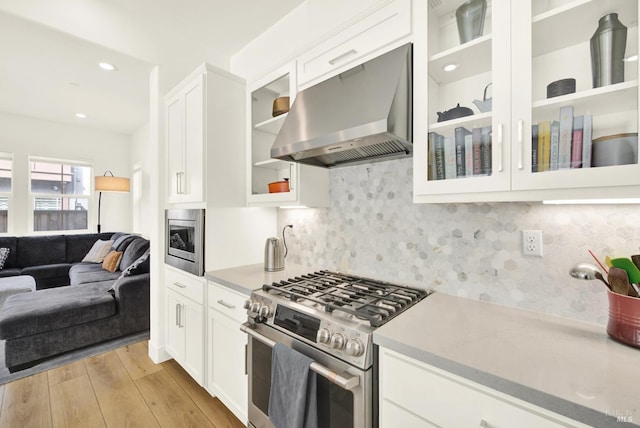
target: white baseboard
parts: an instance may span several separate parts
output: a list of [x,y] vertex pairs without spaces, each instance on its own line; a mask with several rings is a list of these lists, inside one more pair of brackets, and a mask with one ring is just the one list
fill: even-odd
[[159,364],[172,358],[166,351],[164,346],[155,346],[150,340],[148,343],[149,356],[155,364]]

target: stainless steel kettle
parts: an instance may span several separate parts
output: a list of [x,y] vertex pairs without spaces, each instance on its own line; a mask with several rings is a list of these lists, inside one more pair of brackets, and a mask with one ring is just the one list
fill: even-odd
[[283,229],[282,233],[283,239],[281,240],[275,237],[267,238],[265,243],[264,262],[264,270],[269,272],[280,271],[284,269],[285,265],[285,260],[287,253],[287,249],[285,237],[285,232],[287,228],[292,228],[292,225],[286,225]]
[[264,262],[264,270],[270,272],[283,270],[284,268],[285,256],[283,243],[280,239],[275,237],[272,237],[267,239],[265,243]]

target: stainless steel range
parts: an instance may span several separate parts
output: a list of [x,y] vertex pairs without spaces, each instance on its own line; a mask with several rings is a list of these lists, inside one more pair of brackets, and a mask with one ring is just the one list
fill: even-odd
[[428,291],[330,271],[319,271],[264,286],[252,293],[245,305],[248,312],[248,321],[242,327],[249,336],[248,354],[249,396],[249,426],[273,428],[268,416],[268,407],[271,372],[271,350],[276,343],[282,343],[315,360],[310,369],[319,374],[317,399],[319,427],[372,427],[377,425],[377,387],[376,351],[372,339],[374,330],[429,295]]

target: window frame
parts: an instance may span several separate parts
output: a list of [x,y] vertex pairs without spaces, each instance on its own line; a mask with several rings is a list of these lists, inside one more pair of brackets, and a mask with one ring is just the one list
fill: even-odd
[[[90,232],[93,225],[92,220],[94,209],[94,166],[92,161],[82,160],[76,160],[65,158],[57,158],[31,155],[28,159],[27,170],[28,168],[28,190],[29,198],[28,202],[29,206],[28,211],[28,229],[30,234],[37,235],[65,234],[70,233],[86,233]],[[55,195],[43,193],[37,193],[32,191],[32,164],[36,162],[51,163],[69,166],[89,167],[89,195],[63,194]],[[36,198],[84,199],[87,199],[87,223],[86,228],[82,229],[35,230],[35,218]]]
[[15,163],[14,158],[14,154],[6,152],[0,152],[0,159],[10,161],[11,165],[10,171],[10,188],[9,192],[0,191],[0,197],[6,197],[8,205],[7,216],[7,230],[4,232],[0,231],[0,236],[6,236],[10,235],[13,230],[13,215],[12,215],[15,210],[13,201],[14,183]]

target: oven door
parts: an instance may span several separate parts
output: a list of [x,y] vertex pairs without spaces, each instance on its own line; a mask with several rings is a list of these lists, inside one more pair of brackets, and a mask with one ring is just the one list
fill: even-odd
[[316,362],[310,368],[317,373],[317,408],[319,428],[371,428],[373,411],[372,394],[372,369],[363,371],[266,325],[245,323],[242,329],[249,335],[247,352],[248,390],[248,409],[249,427],[264,428],[274,428],[268,417],[268,410],[271,381],[271,372],[272,350],[276,343],[281,343],[311,358]]

